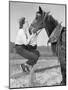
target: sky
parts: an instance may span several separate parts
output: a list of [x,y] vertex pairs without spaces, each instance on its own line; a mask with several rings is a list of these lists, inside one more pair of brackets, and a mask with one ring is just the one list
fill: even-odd
[[[17,2],[10,2],[10,41],[15,42],[16,35],[18,30],[19,30],[19,19],[22,17],[24,17],[28,20],[29,24],[30,25],[33,20],[34,19],[36,15],[36,11],[37,11],[39,6],[41,6],[44,11],[50,11],[51,13],[50,14],[57,20],[59,21],[57,22],[62,22],[62,25],[65,26],[65,5],[61,5],[49,4],[31,3]],[[38,46],[47,46],[48,37],[46,32],[45,29],[42,29],[41,33],[39,34],[37,42]]]

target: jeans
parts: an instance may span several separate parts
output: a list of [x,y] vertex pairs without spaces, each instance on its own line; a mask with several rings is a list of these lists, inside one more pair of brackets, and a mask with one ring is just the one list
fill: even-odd
[[16,50],[18,54],[19,54],[23,57],[29,60],[27,61],[26,62],[26,63],[33,66],[33,65],[37,63],[37,61],[39,58],[40,54],[38,50],[37,49],[37,45],[33,46],[29,45],[15,45]]

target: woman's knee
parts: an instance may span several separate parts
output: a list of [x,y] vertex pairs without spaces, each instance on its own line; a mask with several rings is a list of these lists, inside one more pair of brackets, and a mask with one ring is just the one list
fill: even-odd
[[40,54],[37,50],[34,57],[35,62],[36,61],[39,59]]

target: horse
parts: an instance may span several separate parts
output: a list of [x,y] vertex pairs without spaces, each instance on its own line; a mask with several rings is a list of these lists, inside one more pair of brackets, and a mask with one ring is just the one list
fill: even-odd
[[40,32],[44,27],[49,38],[48,43],[51,43],[51,46],[53,54],[57,56],[60,63],[61,72],[62,76],[62,80],[60,84],[61,85],[66,85],[66,27],[62,26],[61,23],[60,23],[53,17],[54,16],[50,14],[50,10],[49,12],[46,12],[43,10],[42,9],[39,5],[39,9],[36,13],[36,14],[35,18],[30,25],[29,29],[30,35],[33,29],[34,34],[35,33]]

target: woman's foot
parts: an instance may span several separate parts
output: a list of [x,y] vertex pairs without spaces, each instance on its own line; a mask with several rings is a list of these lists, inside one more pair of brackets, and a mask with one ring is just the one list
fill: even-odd
[[21,67],[24,72],[30,72],[32,68],[33,67],[27,64],[21,64]]
[[28,69],[29,67],[29,73],[31,71],[33,66],[32,66],[28,64],[27,65]]

